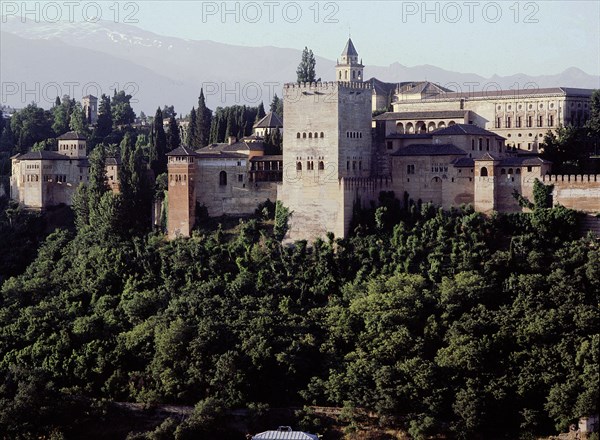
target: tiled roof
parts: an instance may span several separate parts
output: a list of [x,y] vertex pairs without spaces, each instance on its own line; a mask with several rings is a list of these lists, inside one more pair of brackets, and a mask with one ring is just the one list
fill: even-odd
[[451,144],[416,144],[400,148],[391,155],[396,156],[428,156],[451,155],[467,155],[464,151],[457,147]]
[[64,155],[53,151],[48,151],[44,150],[42,151],[28,152],[17,157],[18,160],[77,160],[77,158]]
[[241,141],[237,141],[231,144],[227,143],[214,143],[207,146],[196,151],[199,154],[210,153],[225,152],[248,151],[264,151],[264,146],[263,142],[246,142],[242,140]]
[[384,82],[374,77],[372,77],[364,82],[372,84],[372,88],[376,94],[381,95],[389,95],[393,94],[398,86],[398,83],[392,83]]
[[463,158],[459,158],[452,161],[451,163],[452,163],[454,167],[474,167],[474,158],[464,157]]
[[509,157],[500,159],[500,163],[499,166],[540,166],[543,164],[549,164],[553,163],[536,156],[518,156],[516,157]]
[[243,158],[247,159],[248,155],[242,153],[230,152],[219,151],[211,152],[206,152],[198,151],[196,155],[200,160],[203,159],[239,159]]
[[63,134],[56,139],[61,140],[86,140],[87,138],[83,135],[75,131],[70,131]]
[[350,37],[341,55],[344,56],[358,56],[358,54],[355,48],[351,39]]
[[195,156],[196,152],[188,146],[183,145],[171,151],[166,154],[168,156]]
[[415,134],[397,133],[391,133],[387,135],[386,134],[386,139],[429,139],[433,138],[432,133],[419,133]]
[[464,118],[468,110],[463,110],[453,111],[449,110],[447,111],[425,111],[403,112],[387,112],[372,118],[375,120],[392,120],[409,119],[413,120],[422,119],[431,119]]
[[414,86],[410,88],[406,87],[402,89],[401,93],[413,94],[416,93],[434,94],[435,95],[447,92],[451,92],[451,90],[434,83],[427,81],[420,82],[416,82]]
[[470,135],[489,136],[493,136],[500,139],[505,139],[496,133],[495,133],[472,124],[455,124],[444,128],[438,129],[432,132],[434,136],[457,135]]
[[107,157],[105,161],[105,165],[109,165],[120,166],[122,162],[120,157]]
[[514,97],[522,97],[541,95],[580,96],[589,97],[593,93],[593,89],[587,89],[563,87],[553,87],[549,88],[527,88],[511,90],[494,90],[478,91],[450,92],[442,93],[437,95],[423,98],[424,99],[439,100],[448,99],[473,98]]
[[283,128],[283,123],[280,117],[274,112],[269,112],[252,127],[257,128]]
[[479,158],[478,158],[474,160],[481,161],[497,161],[501,160],[501,158],[493,155],[488,152],[487,152],[484,154]]
[[282,161],[284,156],[280,155],[264,155],[262,156],[254,156],[249,160],[252,162],[275,161]]

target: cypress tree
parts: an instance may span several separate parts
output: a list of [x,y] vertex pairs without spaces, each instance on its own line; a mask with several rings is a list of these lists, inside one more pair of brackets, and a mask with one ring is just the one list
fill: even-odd
[[164,129],[162,111],[158,106],[154,120],[154,145],[152,155],[153,162],[152,163],[152,168],[156,176],[167,171],[167,160],[166,156],[167,148],[167,141]]
[[196,134],[197,132],[198,147],[203,147],[207,145],[209,141],[210,135],[212,112],[206,106],[205,99],[202,88],[200,94],[198,101],[198,108],[196,113],[197,125]]
[[193,106],[190,115],[190,120],[188,128],[187,139],[187,143],[190,147],[194,148],[198,144],[197,137],[197,122],[196,111]]
[[258,107],[256,116],[255,121],[256,122],[257,122],[265,116],[267,116],[266,115],[263,102],[261,100],[261,102]]
[[167,151],[171,151],[177,148],[181,145],[181,140],[180,136],[179,127],[176,120],[174,115],[169,118],[169,130],[167,138]]

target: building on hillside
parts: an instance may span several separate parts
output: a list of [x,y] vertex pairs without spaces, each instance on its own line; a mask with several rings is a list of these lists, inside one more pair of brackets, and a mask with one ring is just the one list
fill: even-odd
[[[547,131],[556,131],[557,127],[566,125],[582,126],[589,118],[593,90],[562,87],[528,89],[524,90],[493,90],[474,92],[456,92],[431,86],[426,93],[419,87],[402,89],[397,92],[392,103],[394,113],[397,117],[397,123],[402,123],[406,125],[405,114],[414,112],[469,111],[468,122],[495,132],[507,139],[507,145],[519,151],[537,152]],[[430,121],[424,116],[421,120],[426,125],[419,130],[428,130]],[[419,132],[415,126],[415,132]]]
[[188,236],[195,223],[197,208],[205,208],[210,216],[233,215],[248,215],[254,213],[258,205],[267,200],[275,201],[277,196],[276,187],[282,176],[282,156],[268,156],[264,154],[264,143],[261,137],[253,135],[238,140],[234,137],[230,137],[227,143],[212,144],[195,151],[187,146],[183,146],[168,153],[168,178],[169,182],[168,227],[169,237],[173,238],[179,235]]
[[87,95],[82,98],[82,106],[85,114],[88,120],[88,123],[92,124],[96,124],[98,116],[98,98],[92,95]]
[[[363,67],[352,41],[348,40],[336,69],[336,82],[294,83],[284,85],[283,156],[265,156],[259,145],[261,138],[257,136],[210,146],[196,152],[185,149],[169,153],[169,236],[189,235],[195,223],[195,204],[204,204],[211,215],[251,213],[259,202],[275,198],[291,211],[286,241],[319,239],[331,231],[336,237],[347,237],[354,210],[377,203],[381,191],[392,191],[400,201],[429,202],[445,208],[468,204],[483,213],[523,211],[514,196],[515,192],[532,200],[535,180],[551,186],[553,202],[590,213],[600,213],[600,175],[555,176],[551,174],[551,163],[538,157],[535,139],[540,139],[543,131],[570,123],[582,124],[588,117],[591,91],[559,88],[539,90],[531,96],[522,96],[508,90],[483,96],[457,94],[428,81],[400,83],[395,87],[394,110],[372,117],[377,87],[384,96],[386,91],[376,79],[363,82]],[[514,140],[519,138],[532,139],[530,146]]]
[[[10,197],[25,207],[35,209],[43,209],[61,204],[71,205],[73,196],[77,187],[83,183],[87,183],[89,179],[89,166],[86,137],[74,131],[70,131],[58,137],[58,151],[39,151],[16,155],[11,158],[12,174],[10,180]],[[106,171],[110,188],[115,192],[119,192],[118,168],[121,161],[112,157],[106,160]]]
[[283,123],[280,117],[274,112],[269,112],[262,118],[253,125],[253,135],[264,138],[265,136],[275,130],[282,131],[283,127]]

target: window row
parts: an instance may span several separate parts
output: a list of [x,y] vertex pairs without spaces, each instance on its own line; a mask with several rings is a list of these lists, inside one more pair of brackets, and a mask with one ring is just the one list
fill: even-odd
[[[306,162],[306,170],[310,171],[314,170],[314,161],[310,160]],[[296,170],[301,172],[303,168],[301,160],[296,163]],[[318,161],[318,170],[320,171],[324,170],[324,162],[322,161]]]
[[170,181],[173,182],[187,182],[187,174],[170,174]]
[[358,139],[362,139],[362,132],[353,131],[349,131],[345,133],[347,138]]
[[321,133],[316,132],[315,131],[313,135],[313,132],[302,132],[304,133],[297,132],[297,136],[298,140],[300,138],[306,139],[307,138],[311,139],[312,138],[324,138],[324,132],[319,132]]
[[[544,127],[544,116],[538,116],[536,120],[536,127]],[[547,122],[547,127],[554,127],[554,115],[548,115]],[[518,116],[515,121],[515,128],[522,128],[523,124],[522,117]],[[528,116],[526,119],[526,127],[530,128],[534,126],[533,121],[533,116]],[[512,128],[512,123],[513,121],[511,117],[506,117],[505,122],[504,128]],[[495,128],[502,128],[502,118],[496,118]]]

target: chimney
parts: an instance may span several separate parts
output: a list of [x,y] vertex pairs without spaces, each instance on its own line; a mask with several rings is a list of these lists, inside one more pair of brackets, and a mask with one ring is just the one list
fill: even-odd
[[237,140],[235,136],[229,136],[228,140],[228,144],[230,145],[234,144]]

